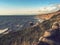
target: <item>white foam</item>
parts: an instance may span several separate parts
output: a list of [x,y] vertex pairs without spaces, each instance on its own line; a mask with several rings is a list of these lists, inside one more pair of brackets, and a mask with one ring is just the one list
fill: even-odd
[[2,29],[0,30],[0,34],[8,30],[8,28],[4,28],[6,29]]

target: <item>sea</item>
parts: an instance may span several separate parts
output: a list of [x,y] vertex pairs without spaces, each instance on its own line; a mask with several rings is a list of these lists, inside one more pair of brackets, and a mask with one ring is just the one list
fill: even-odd
[[4,30],[4,29],[8,28],[8,30],[13,30],[13,31],[21,29],[23,29],[23,27],[28,27],[30,21],[31,22],[36,23],[37,22],[37,18],[36,20],[35,15],[8,15],[10,16],[7,15],[5,16],[0,16],[0,30]]

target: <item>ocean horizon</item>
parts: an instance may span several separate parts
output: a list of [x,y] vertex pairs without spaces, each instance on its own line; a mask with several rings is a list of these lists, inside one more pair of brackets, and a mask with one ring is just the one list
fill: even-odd
[[[35,19],[35,15],[7,15],[1,16],[0,14],[0,31],[2,28],[2,30],[6,28],[8,28],[12,30],[18,30],[16,29],[20,28],[20,26],[24,27],[28,27],[29,22],[31,22],[36,23],[37,21],[37,19]],[[17,28],[17,26],[18,26],[18,27]]]

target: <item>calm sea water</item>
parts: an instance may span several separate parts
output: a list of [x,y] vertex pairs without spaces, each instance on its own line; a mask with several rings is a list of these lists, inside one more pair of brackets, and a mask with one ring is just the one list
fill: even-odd
[[16,16],[12,15],[14,16],[0,16],[0,29],[10,28],[14,30],[15,30],[16,27],[16,29],[20,28],[21,25],[21,27],[25,26],[26,27],[29,22],[33,22],[34,23],[38,20],[36,20],[34,15],[31,15],[27,16],[29,15],[25,16],[19,15],[21,16],[14,15]]

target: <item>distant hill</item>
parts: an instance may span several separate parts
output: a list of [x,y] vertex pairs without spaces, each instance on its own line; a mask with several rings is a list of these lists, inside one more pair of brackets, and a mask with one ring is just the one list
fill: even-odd
[[58,10],[58,11],[46,14],[40,14],[35,17],[38,18],[45,20],[48,20],[55,15],[56,15],[60,14],[60,10]]

